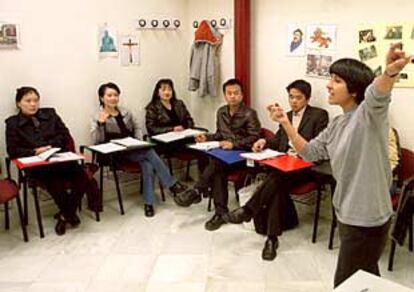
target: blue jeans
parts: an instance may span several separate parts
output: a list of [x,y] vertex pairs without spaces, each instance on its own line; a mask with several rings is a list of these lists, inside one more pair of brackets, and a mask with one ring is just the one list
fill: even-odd
[[158,176],[162,185],[167,188],[171,187],[178,181],[170,174],[168,169],[164,163],[158,155],[153,149],[146,149],[144,150],[140,150],[125,154],[123,158],[129,161],[136,162],[140,164],[142,172],[143,182],[143,193],[145,204],[152,205],[154,204],[155,197],[154,190],[154,171]]

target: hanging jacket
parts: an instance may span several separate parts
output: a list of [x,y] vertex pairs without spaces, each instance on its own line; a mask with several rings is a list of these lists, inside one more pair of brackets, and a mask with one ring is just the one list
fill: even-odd
[[217,96],[219,69],[219,51],[222,40],[222,34],[212,27],[208,21],[203,20],[195,33],[195,39],[191,50],[190,67],[190,77],[188,89],[194,91],[198,90],[198,95],[201,97],[208,95],[213,96]]

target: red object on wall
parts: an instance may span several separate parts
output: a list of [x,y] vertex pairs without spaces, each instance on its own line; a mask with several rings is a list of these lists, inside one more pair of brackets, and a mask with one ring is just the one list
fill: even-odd
[[234,14],[235,24],[234,28],[235,50],[235,77],[239,79],[242,82],[244,90],[244,101],[247,105],[251,105],[250,88],[250,71],[251,41],[250,37],[251,33],[250,26],[250,0],[234,0]]

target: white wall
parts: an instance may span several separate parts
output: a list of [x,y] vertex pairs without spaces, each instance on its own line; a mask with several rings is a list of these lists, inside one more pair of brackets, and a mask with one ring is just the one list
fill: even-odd
[[[265,106],[277,99],[288,109],[287,97],[285,87],[292,81],[300,78],[309,81],[313,87],[313,95],[311,104],[329,109],[331,117],[341,113],[340,108],[328,105],[326,99],[326,88],[327,80],[306,77],[304,73],[306,64],[305,57],[286,57],[287,27],[289,23],[310,24],[320,23],[337,24],[337,48],[336,57],[357,57],[354,49],[357,34],[356,25],[363,23],[374,23],[392,21],[413,21],[414,2],[409,0],[399,0],[388,2],[372,0],[361,1],[353,0],[312,0],[308,1],[294,0],[257,0],[252,2],[252,36],[252,94],[253,106],[259,111],[259,115],[263,125],[272,129],[276,129],[276,124],[270,121],[265,111]],[[399,130],[403,146],[414,149],[414,120],[413,116],[414,104],[414,89],[395,89],[390,110],[390,123]]]

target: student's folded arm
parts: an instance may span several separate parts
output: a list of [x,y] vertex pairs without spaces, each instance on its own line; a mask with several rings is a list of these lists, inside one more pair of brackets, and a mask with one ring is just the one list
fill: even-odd
[[329,127],[324,129],[318,136],[306,143],[304,145],[300,151],[298,151],[298,154],[303,158],[308,161],[312,161],[329,160],[329,155],[326,147],[330,136],[330,131]]
[[35,153],[34,149],[25,147],[22,147],[17,134],[17,129],[10,124],[8,122],[6,125],[6,138],[7,152],[10,158],[12,159],[22,157],[31,156],[35,155]]
[[147,130],[149,135],[152,136],[172,131],[175,129],[171,126],[159,126],[158,123],[158,117],[157,113],[152,110],[147,110],[146,113],[145,121]]

